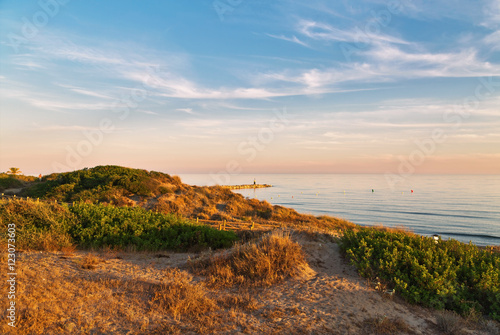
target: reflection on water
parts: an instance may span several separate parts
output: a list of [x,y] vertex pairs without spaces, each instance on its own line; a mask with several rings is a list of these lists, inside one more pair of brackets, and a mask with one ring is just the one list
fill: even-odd
[[[275,204],[293,208],[302,213],[318,215],[329,215],[344,218],[359,224],[368,225],[406,226],[417,233],[425,235],[440,234],[444,238],[452,238],[465,242],[471,241],[479,245],[500,245],[500,175],[414,175],[399,184],[392,190],[384,175],[374,174],[353,175],[341,174],[324,175],[286,174],[272,174],[260,175],[233,175],[229,184],[252,184],[255,178],[258,183],[272,184],[274,188],[242,190],[235,191],[247,197],[256,198]],[[188,184],[205,185],[214,185],[209,175],[181,175],[182,181]]]

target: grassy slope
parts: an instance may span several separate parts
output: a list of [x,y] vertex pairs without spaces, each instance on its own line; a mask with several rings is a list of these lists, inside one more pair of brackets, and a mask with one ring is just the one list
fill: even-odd
[[24,195],[68,202],[78,201],[110,203],[120,206],[129,206],[138,205],[144,208],[158,212],[179,214],[185,217],[218,220],[223,219],[232,220],[251,219],[258,222],[269,220],[284,222],[296,226],[311,226],[320,228],[343,227],[353,227],[352,223],[340,219],[328,217],[317,217],[299,214],[295,210],[279,206],[273,206],[267,202],[254,199],[250,200],[246,199],[240,194],[236,194],[226,188],[217,186],[207,187],[190,186],[181,182],[180,178],[157,172],[126,168],[117,166],[99,166],[94,168],[59,174],[54,174],[43,177],[43,182],[34,184],[25,190]]

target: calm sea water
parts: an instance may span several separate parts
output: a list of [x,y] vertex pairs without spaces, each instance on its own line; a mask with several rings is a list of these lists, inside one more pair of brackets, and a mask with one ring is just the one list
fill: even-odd
[[[257,183],[270,184],[275,187],[264,189],[234,191],[247,197],[266,200],[272,204],[294,208],[301,213],[340,217],[362,225],[404,226],[419,234],[426,235],[440,234],[444,239],[451,238],[465,242],[471,241],[478,245],[500,245],[500,175],[414,175],[391,187],[384,175],[312,174],[270,174],[260,175],[232,175],[229,184],[252,184],[255,178]],[[202,186],[216,184],[209,175],[180,175],[184,183]]]

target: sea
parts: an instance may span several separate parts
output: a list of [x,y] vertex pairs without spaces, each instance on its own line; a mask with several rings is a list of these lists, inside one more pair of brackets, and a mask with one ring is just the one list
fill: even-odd
[[[327,215],[346,219],[354,223],[365,226],[382,225],[390,227],[404,227],[418,234],[426,236],[437,234],[444,239],[453,239],[467,243],[471,242],[479,246],[500,245],[500,175],[424,175],[390,176],[382,174],[240,174],[238,175],[227,175],[222,178],[228,185],[253,184],[254,180],[259,184],[271,184],[272,188],[235,190],[246,197],[265,200],[274,205],[286,206],[305,214]],[[221,181],[220,177],[207,174],[179,174],[184,183],[201,186],[211,186]]]

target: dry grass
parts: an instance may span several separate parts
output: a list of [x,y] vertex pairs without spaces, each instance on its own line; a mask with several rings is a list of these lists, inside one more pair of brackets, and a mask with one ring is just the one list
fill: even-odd
[[63,255],[65,257],[69,257],[74,256],[74,254],[76,250],[76,246],[74,245],[67,245],[69,246],[61,247],[62,256]]
[[443,311],[439,311],[436,318],[438,330],[445,334],[449,334],[450,335],[454,334],[458,334],[464,326],[464,321],[457,313],[450,311],[445,310]]
[[154,295],[150,302],[152,309],[169,313],[177,320],[184,315],[192,317],[197,317],[210,311],[216,309],[216,303],[211,299],[207,297],[207,293],[202,283],[194,283],[191,275],[184,271],[177,269],[166,269],[164,281],[153,288]]
[[370,318],[366,319],[363,323],[363,328],[371,334],[391,335],[396,334],[402,333],[407,334],[412,334],[414,333],[410,328],[406,321],[400,318],[390,318],[383,316],[377,316],[379,317]]
[[[198,334],[209,334],[214,333],[228,322],[229,314],[220,312],[221,308],[201,283],[195,283],[188,272],[172,269],[164,271],[164,278],[161,283],[153,283],[135,279],[118,278],[95,271],[87,271],[76,265],[101,263],[103,258],[94,254],[89,254],[82,257],[84,261],[78,264],[72,259],[61,258],[58,253],[27,253],[17,262],[16,329],[7,325],[6,313],[0,313],[0,334],[132,334]],[[237,300],[240,309],[252,308],[257,303],[248,295],[240,297],[227,298],[228,305]],[[2,274],[0,288],[3,292],[7,292],[7,282]],[[30,262],[24,261],[25,257],[29,258]]]
[[96,268],[100,264],[106,262],[104,259],[97,255],[92,253],[88,253],[83,259],[81,263],[81,268],[86,269],[92,270]]
[[[148,294],[149,285],[139,281],[129,282],[109,278],[105,279],[93,276],[89,276],[82,273],[76,276],[62,269],[58,264],[65,262],[76,272],[77,268],[71,267],[72,261],[62,260],[56,255],[48,257],[41,254],[35,254],[30,265],[24,263],[22,258],[17,263],[17,282],[16,307],[17,322],[15,330],[7,325],[4,312],[0,317],[0,334],[82,334],[97,333],[101,334],[116,333],[122,333],[128,329],[141,330],[148,326],[143,314],[137,312],[146,309],[144,296]],[[5,291],[5,283],[2,279],[1,289]]]
[[299,276],[309,269],[304,254],[299,244],[291,240],[289,235],[281,231],[276,231],[265,235],[255,242],[251,242],[241,245],[235,246],[229,253],[213,255],[207,259],[193,263],[193,268],[195,272],[207,277],[206,281],[210,287],[221,287],[234,285],[234,284],[246,286],[268,286],[281,281],[289,277],[294,277]]
[[255,311],[261,308],[262,304],[257,301],[254,296],[255,292],[245,291],[241,291],[234,294],[229,294],[219,297],[217,301],[220,306],[227,309],[238,309],[246,311]]

